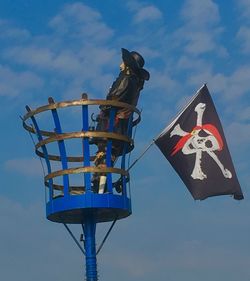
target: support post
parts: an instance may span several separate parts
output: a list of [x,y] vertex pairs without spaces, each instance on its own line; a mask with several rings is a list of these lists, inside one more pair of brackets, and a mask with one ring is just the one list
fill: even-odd
[[84,243],[86,256],[86,281],[98,281],[97,270],[96,247],[95,240],[96,224],[91,214],[90,214],[86,221],[84,225],[84,229],[85,241]]

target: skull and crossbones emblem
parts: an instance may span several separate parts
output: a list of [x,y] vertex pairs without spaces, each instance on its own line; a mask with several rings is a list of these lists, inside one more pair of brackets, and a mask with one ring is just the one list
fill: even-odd
[[223,147],[223,141],[221,137],[219,132],[215,126],[211,124],[202,124],[202,120],[203,114],[206,108],[206,103],[199,103],[194,110],[197,114],[197,120],[196,125],[191,132],[187,132],[181,129],[180,125],[178,123],[171,132],[170,137],[176,136],[180,136],[181,138],[177,143],[174,148],[171,155],[172,156],[181,150],[183,154],[188,155],[192,154],[196,154],[194,167],[191,176],[194,179],[204,180],[208,177],[204,172],[201,167],[202,157],[203,153],[206,153],[213,159],[220,169],[222,173],[225,178],[232,178],[232,173],[227,169],[223,165],[214,151],[221,151]]

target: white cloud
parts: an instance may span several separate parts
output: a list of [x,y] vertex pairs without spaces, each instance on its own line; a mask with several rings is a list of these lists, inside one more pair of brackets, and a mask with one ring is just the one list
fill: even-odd
[[[147,46],[141,46],[140,50],[138,50],[142,55],[143,53],[143,58],[144,56],[147,60],[157,58],[161,56],[161,52],[158,50],[151,48],[150,48]],[[146,65],[145,66],[146,68]]]
[[206,70],[206,68],[202,69],[197,69],[190,75],[188,79],[188,83],[197,87],[201,86],[201,84],[206,83],[208,83],[209,86],[208,87],[213,91],[212,92],[216,91],[215,92],[225,91],[227,83],[227,79],[226,78],[223,74],[217,73],[213,73],[213,69],[208,67]]
[[211,0],[206,0],[202,1],[196,0],[186,0],[184,4],[182,9],[181,14],[188,25],[190,25],[197,29],[207,28],[209,26],[213,26],[218,23],[219,23],[220,19],[219,10],[217,5]]
[[4,20],[0,19],[0,41],[1,39],[8,40],[17,40],[20,42],[28,40],[31,36],[29,31],[28,30],[15,27],[12,23],[6,20]]
[[250,1],[248,0],[238,0],[237,3],[240,11],[241,17],[240,16],[241,25],[237,33],[237,38],[240,43],[241,49],[242,47],[242,52],[246,54],[250,54]]
[[244,124],[236,122],[233,122],[233,123],[229,125],[227,129],[230,140],[233,145],[248,145],[249,147],[250,139],[250,124]]
[[101,14],[95,10],[77,1],[76,3],[65,5],[62,11],[51,20],[49,24],[56,32],[65,36],[67,34],[71,38],[81,40],[86,40],[91,39],[92,42],[98,42],[105,41],[113,35],[113,31],[108,27],[101,20]]
[[187,53],[196,54],[198,55],[204,53],[212,51],[215,47],[215,43],[212,37],[207,35],[207,34],[202,31],[200,32],[189,33],[189,42],[187,46],[184,49]]
[[163,19],[163,15],[159,8],[155,5],[148,5],[143,2],[133,0],[131,1],[126,1],[126,5],[128,8],[131,13],[132,11],[133,17],[133,23],[138,24],[142,23],[144,24],[148,24],[146,23],[152,24],[153,22],[157,22],[162,19]]
[[157,20],[162,19],[162,14],[160,10],[156,7],[152,5],[148,6],[146,6],[142,8],[138,9],[138,10],[134,16],[134,22],[136,23],[149,22]]
[[185,52],[189,53],[190,54],[198,56],[198,55],[211,52],[215,50],[218,56],[225,57],[227,56],[227,52],[225,48],[221,46],[219,46],[216,42],[215,37],[219,36],[223,29],[217,28],[212,33],[206,32],[203,31],[205,30],[190,32],[188,36],[188,42],[187,46],[184,47]]
[[226,49],[217,42],[219,37],[223,33],[223,28],[219,26],[220,21],[220,17],[218,7],[212,0],[206,0],[202,1],[196,0],[187,0],[184,4],[181,13],[181,15],[184,21],[184,25],[180,29],[175,32],[174,36],[174,40],[176,40],[178,45],[182,47],[186,53],[196,56],[213,51],[216,55],[224,57],[228,55]]
[[187,80],[189,84],[198,87],[203,83],[207,83],[210,90],[219,94],[223,99],[229,103],[240,98],[249,95],[249,87],[250,67],[247,65],[243,65],[239,67],[232,72],[227,75],[222,72],[215,72],[212,65],[208,63],[204,60],[200,60],[194,61],[190,58],[183,56],[178,63],[178,68],[183,66],[190,71],[189,75]]
[[16,172],[27,176],[39,176],[39,177],[43,176],[41,163],[40,162],[38,158],[22,158],[18,159],[11,159],[5,162],[4,164],[4,168],[8,171]]
[[128,0],[127,2],[126,0],[126,5],[130,11],[135,12],[137,11],[145,5],[143,3],[136,0]]
[[177,82],[173,80],[170,76],[169,72],[166,70],[160,71],[153,69],[151,71],[151,77],[150,82],[152,83],[148,85],[149,89],[151,89],[153,92],[156,89],[160,90],[161,93],[166,92],[172,92],[177,86]]
[[77,22],[94,22],[100,20],[101,16],[100,13],[93,9],[79,2],[75,2],[77,3],[69,4],[65,5],[60,13],[56,16],[50,21],[50,25],[54,27],[58,27],[58,29],[62,23],[63,25],[64,20],[69,20],[70,22],[73,18]]
[[241,42],[242,50],[244,53],[249,54],[250,54],[250,26],[241,26],[237,34],[237,39]]
[[[1,276],[8,276],[9,280],[15,280],[17,276],[16,272],[18,272],[18,277],[22,280],[35,280],[40,281],[44,280],[59,279],[63,281],[69,280],[73,276],[79,279],[84,276],[84,270],[80,265],[82,257],[79,251],[61,225],[48,222],[44,215],[44,206],[35,203],[25,206],[12,200],[0,197],[1,238],[0,240],[1,256],[0,254],[1,272]],[[55,263],[59,256],[61,261]],[[72,263],[70,267],[66,265]]]
[[243,65],[234,71],[228,78],[227,88],[225,90],[225,95],[230,99],[236,99],[244,95],[249,95],[250,91],[249,87],[250,67],[247,65]]
[[5,59],[9,59],[27,67],[31,68],[36,71],[48,71],[54,79],[63,76],[68,78],[71,77],[68,87],[74,87],[75,84],[82,88],[82,84],[86,81],[95,84],[98,89],[103,83],[96,84],[96,78],[98,75],[102,81],[103,77],[102,71],[106,70],[107,66],[111,66],[116,54],[114,50],[103,47],[104,48],[94,47],[84,48],[77,53],[73,52],[71,49],[66,47],[55,50],[53,48],[45,47],[41,47],[34,45],[29,45],[31,46],[15,47],[5,51],[4,54]]
[[18,63],[48,69],[52,67],[53,63],[54,59],[55,61],[56,54],[54,54],[52,50],[51,50],[47,47],[41,47],[33,45],[28,45],[26,46],[16,46],[5,50],[3,55],[5,59],[9,59]]
[[13,97],[14,97],[25,94],[28,91],[32,91],[38,89],[40,89],[43,85],[43,80],[38,76],[34,73],[30,71],[14,71],[10,68],[2,65],[0,65],[0,96]]
[[238,118],[243,121],[249,121],[250,123],[250,106],[247,107],[242,109],[241,109],[239,113],[238,114]]
[[250,19],[250,1],[248,0],[238,0],[237,3],[239,6],[241,10],[242,14],[244,18],[244,20],[245,20],[249,21]]
[[[0,79],[0,95],[9,95],[16,96],[21,92],[41,87],[42,82],[39,76],[45,77],[46,86],[48,86],[52,92],[56,88],[58,94],[60,93],[61,97],[72,96],[72,90],[77,90],[77,93],[84,91],[92,92],[92,95],[96,95],[96,91],[104,95],[112,82],[111,71],[117,63],[117,72],[119,71],[120,51],[107,46],[107,42],[113,35],[113,30],[106,25],[102,20],[101,14],[95,10],[81,3],[77,2],[72,4],[65,5],[61,11],[49,22],[52,29],[52,33],[44,35],[34,36],[29,36],[25,42],[21,40],[13,41],[11,45],[1,51],[1,56],[5,62],[9,64],[8,68],[2,69],[2,75]],[[17,70],[14,71],[11,67],[17,64],[20,69],[26,69],[26,71],[21,72]],[[5,22],[5,29],[10,30],[14,28],[7,22]],[[23,31],[21,29],[15,28],[21,35]],[[5,44],[7,38],[1,38]],[[59,84],[59,80],[61,85],[58,89]]]
[[210,70],[212,66],[211,67],[211,62],[209,62],[203,59],[196,58],[195,61],[192,57],[185,55],[184,55],[180,57],[176,63],[176,65],[177,69],[181,71],[182,70],[197,70],[198,72],[203,69],[208,69]]

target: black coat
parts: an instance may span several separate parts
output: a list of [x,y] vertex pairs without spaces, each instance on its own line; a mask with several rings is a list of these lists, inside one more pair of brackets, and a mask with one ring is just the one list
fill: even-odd
[[115,80],[110,89],[106,99],[109,100],[114,100],[127,103],[136,106],[138,99],[139,93],[142,88],[143,84],[141,79],[139,79],[137,75],[131,74],[127,74],[121,71],[117,79]]

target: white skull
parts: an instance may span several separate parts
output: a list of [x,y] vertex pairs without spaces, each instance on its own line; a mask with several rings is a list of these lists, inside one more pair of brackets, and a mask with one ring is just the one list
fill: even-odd
[[211,134],[207,136],[203,137],[199,136],[199,132],[198,132],[192,137],[191,138],[190,144],[188,147],[189,150],[195,149],[196,150],[198,149],[204,151],[215,151],[220,149],[219,143],[218,142],[216,138],[212,135]]

